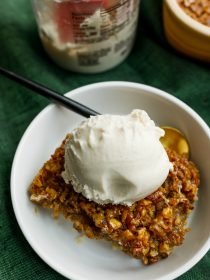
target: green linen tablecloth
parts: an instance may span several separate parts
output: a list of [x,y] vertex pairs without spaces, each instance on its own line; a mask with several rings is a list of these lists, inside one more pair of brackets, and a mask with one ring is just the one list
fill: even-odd
[[[196,111],[209,125],[210,123],[210,66],[192,60],[177,53],[168,45],[164,36],[162,21],[162,0],[142,0],[137,40],[130,56],[119,66],[112,70],[105,73],[92,75],[77,74],[65,71],[58,67],[47,57],[40,43],[31,6],[29,0],[0,0],[0,65],[44,84],[51,88],[63,93],[80,86],[100,81],[123,80],[147,84],[164,90],[184,101]],[[32,249],[25,239],[17,223],[12,207],[10,195],[10,172],[14,153],[24,131],[32,120],[48,103],[44,98],[31,94],[25,89],[0,76],[0,276],[1,280],[25,279],[44,280],[65,279],[53,270],[42,261]],[[189,271],[178,279],[182,280],[199,279],[210,280],[210,252],[208,252],[202,260]]]

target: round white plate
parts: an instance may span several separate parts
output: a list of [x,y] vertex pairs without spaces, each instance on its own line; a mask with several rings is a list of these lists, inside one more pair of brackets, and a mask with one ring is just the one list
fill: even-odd
[[[119,251],[114,250],[108,242],[92,240],[84,237],[78,239],[78,233],[72,228],[71,223],[61,218],[55,221],[47,210],[40,209],[36,213],[34,204],[29,201],[27,190],[35,175],[65,137],[65,135],[84,118],[68,110],[58,106],[52,105],[47,106],[33,121],[26,131],[17,149],[13,164],[11,176],[11,191],[12,201],[17,220],[23,233],[30,244],[39,256],[56,271],[73,280],[105,280],[109,279],[134,280],[169,280],[179,276],[193,266],[210,249],[210,241],[209,237],[210,229],[209,217],[210,211],[210,191],[209,187],[210,179],[210,165],[209,161],[210,141],[209,128],[196,113],[183,103],[170,95],[154,88],[138,84],[122,82],[106,82],[87,86],[71,91],[67,95],[101,113],[126,114],[135,108],[145,109],[158,124],[175,126],[183,131],[189,139],[193,158],[201,169],[202,181],[198,204],[195,211],[190,220],[191,232],[187,236],[183,245],[175,249],[172,255],[156,264],[149,266],[144,266],[138,261]],[[200,142],[196,141],[199,134]]]

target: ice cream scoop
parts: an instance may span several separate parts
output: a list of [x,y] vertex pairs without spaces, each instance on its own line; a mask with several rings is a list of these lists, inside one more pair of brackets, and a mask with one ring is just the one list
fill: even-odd
[[62,175],[66,183],[71,183],[75,191],[81,193],[87,198],[100,204],[104,204],[108,203],[130,205],[136,201],[145,197],[155,191],[165,181],[172,166],[165,150],[159,139],[164,135],[164,130],[156,126],[145,111],[141,110],[133,110],[131,114],[123,116],[115,115],[103,115],[93,116],[84,121],[76,128],[71,132],[71,137],[65,146],[65,170]]

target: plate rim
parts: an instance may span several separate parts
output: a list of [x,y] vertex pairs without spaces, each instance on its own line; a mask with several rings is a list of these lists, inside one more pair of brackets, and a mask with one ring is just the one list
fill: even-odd
[[[79,275],[73,274],[70,275],[68,271],[55,266],[50,260],[50,258],[48,258],[38,249],[30,236],[23,225],[21,217],[19,214],[18,207],[15,200],[15,195],[14,191],[15,185],[15,177],[16,163],[20,154],[25,141],[26,141],[28,135],[40,117],[41,117],[53,108],[62,106],[54,104],[49,104],[36,115],[27,127],[22,136],[17,146],[12,165],[10,179],[10,191],[13,209],[17,222],[20,228],[22,233],[29,244],[38,256],[55,271],[71,280],[87,280]],[[210,140],[210,129],[204,120],[189,106],[181,100],[174,96],[160,89],[140,83],[120,81],[114,81],[108,82],[101,82],[89,84],[69,91],[65,94],[68,97],[75,99],[76,95],[87,89],[93,88],[109,87],[111,86],[120,87],[124,86],[128,88],[138,88],[146,91],[150,94],[153,94],[158,96],[162,96],[180,107],[184,108],[192,117],[198,121],[207,134]],[[155,280],[171,280],[176,278],[188,271],[191,268],[207,253],[210,248],[210,235],[209,237],[197,253],[183,265],[174,271],[171,272],[166,275],[155,278]]]

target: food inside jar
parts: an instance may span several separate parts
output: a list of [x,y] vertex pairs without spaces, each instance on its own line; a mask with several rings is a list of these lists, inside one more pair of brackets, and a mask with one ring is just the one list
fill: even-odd
[[182,9],[186,12],[185,13],[189,15],[190,17],[203,24],[210,27],[210,0],[177,0]]

